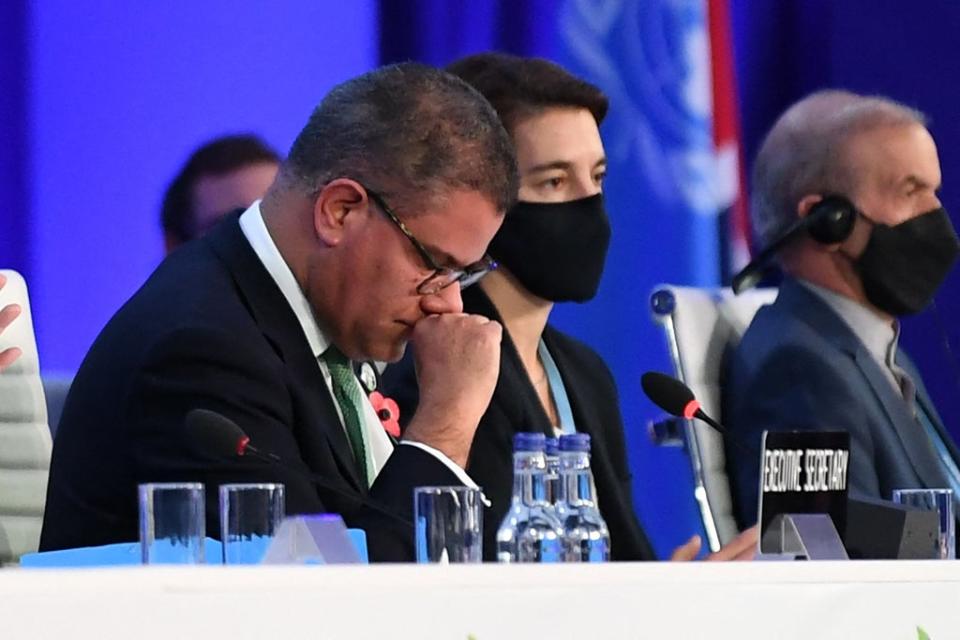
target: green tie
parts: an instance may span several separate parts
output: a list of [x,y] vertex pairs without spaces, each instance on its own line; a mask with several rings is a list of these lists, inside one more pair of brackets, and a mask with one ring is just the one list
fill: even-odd
[[322,355],[331,375],[333,392],[342,413],[348,437],[359,475],[365,487],[369,487],[366,459],[366,448],[364,443],[363,428],[360,416],[362,404],[361,394],[350,362],[341,351],[332,345]]

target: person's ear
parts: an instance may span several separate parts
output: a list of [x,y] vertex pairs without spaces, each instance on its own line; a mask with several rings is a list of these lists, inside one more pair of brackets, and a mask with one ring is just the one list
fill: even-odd
[[801,198],[798,202],[796,210],[799,218],[805,218],[813,207],[815,205],[823,200],[823,196],[819,194],[808,194]]
[[355,212],[363,208],[368,200],[365,191],[361,185],[355,181],[345,178],[338,178],[326,184],[318,194],[314,202],[313,215],[313,223],[315,232],[318,238],[328,246],[336,246],[341,242],[346,232],[346,228],[351,212]]
[[[800,199],[797,206],[797,213],[800,219],[805,219],[809,215],[816,205],[824,201],[823,195],[819,194],[809,194]],[[811,241],[812,245],[818,247],[820,251],[825,251],[831,253],[839,251],[843,243],[841,242],[826,244],[822,242],[815,242]],[[803,234],[809,236],[809,226],[808,231]]]
[[849,245],[852,238],[854,246],[859,244],[858,236],[862,235],[860,216],[854,204],[843,195],[831,195],[827,197],[817,194],[804,196],[798,203],[798,214],[802,220],[802,224],[808,235],[814,239],[823,251],[836,252]]

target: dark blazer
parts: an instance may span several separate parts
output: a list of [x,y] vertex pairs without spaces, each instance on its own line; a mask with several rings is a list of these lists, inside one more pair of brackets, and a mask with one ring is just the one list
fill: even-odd
[[[604,362],[592,349],[548,325],[544,333],[544,340],[559,369],[568,395],[577,429],[591,436],[593,469],[600,508],[611,534],[612,558],[618,560],[653,560],[655,555],[635,515],[631,488],[632,480],[627,460],[623,428],[616,385]],[[526,431],[541,432],[553,437],[553,428],[525,371],[510,336],[504,330],[499,378],[490,404],[474,437],[466,471],[482,488],[493,505],[484,512],[484,557],[489,560],[495,558],[495,534],[511,502],[513,477],[512,440],[515,433]],[[409,355],[400,364],[388,367],[383,378],[383,389],[401,404],[401,420],[406,421],[416,406],[417,392],[415,376]],[[464,311],[501,321],[498,311],[479,286],[463,291]]]
[[[757,517],[761,435],[763,430],[846,430],[852,439],[847,483],[851,495],[890,500],[892,489],[950,487],[933,444],[878,364],[852,330],[822,299],[793,279],[785,279],[774,304],[760,309],[730,360],[724,385],[723,415],[728,428],[748,447],[728,446],[726,451],[739,523],[744,526],[754,523]],[[896,362],[909,373],[917,388],[916,402],[925,409],[956,460],[957,451],[923,386],[920,375],[901,351]]]
[[[285,484],[287,513],[337,512],[343,515],[348,525],[367,528],[370,557],[376,560],[412,560],[412,527],[363,505],[375,500],[405,519],[411,519],[412,489],[419,485],[458,484],[456,476],[433,456],[411,446],[398,447],[368,493],[358,481],[348,442],[321,372],[294,313],[241,232],[236,215],[231,216],[205,238],[189,244],[166,259],[142,287],[108,323],[85,358],[67,398],[53,450],[41,549],[48,550],[137,540],[137,484],[146,482],[199,481],[206,484],[208,534],[218,538],[217,488],[221,483],[278,481]],[[193,408],[207,408],[233,419],[260,449],[278,455],[283,465],[268,465],[249,458],[213,461],[191,453],[184,439],[183,418]],[[313,472],[340,488],[347,496],[315,486],[302,474]]]

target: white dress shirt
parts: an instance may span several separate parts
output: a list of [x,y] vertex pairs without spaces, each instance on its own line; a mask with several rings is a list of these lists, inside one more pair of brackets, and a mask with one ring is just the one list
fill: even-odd
[[[318,364],[342,425],[346,429],[340,408],[333,395],[331,374],[322,356],[330,345],[330,341],[320,329],[308,301],[272,239],[263,220],[258,199],[241,216],[239,222],[242,232],[290,306],[303,330],[306,339]],[[366,454],[367,475],[372,483],[392,453],[393,446],[365,391],[354,376],[352,383],[357,385],[363,400],[360,417]],[[463,469],[438,450],[422,443],[402,441],[401,445],[416,446],[433,455],[447,466],[464,484],[473,488],[477,486]]]

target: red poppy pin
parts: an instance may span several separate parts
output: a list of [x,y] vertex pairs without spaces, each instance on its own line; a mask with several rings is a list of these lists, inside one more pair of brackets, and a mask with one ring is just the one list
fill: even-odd
[[397,404],[393,399],[384,396],[380,393],[374,390],[369,396],[370,401],[383,427],[387,433],[395,438],[399,438],[401,434],[399,419],[399,408]]

